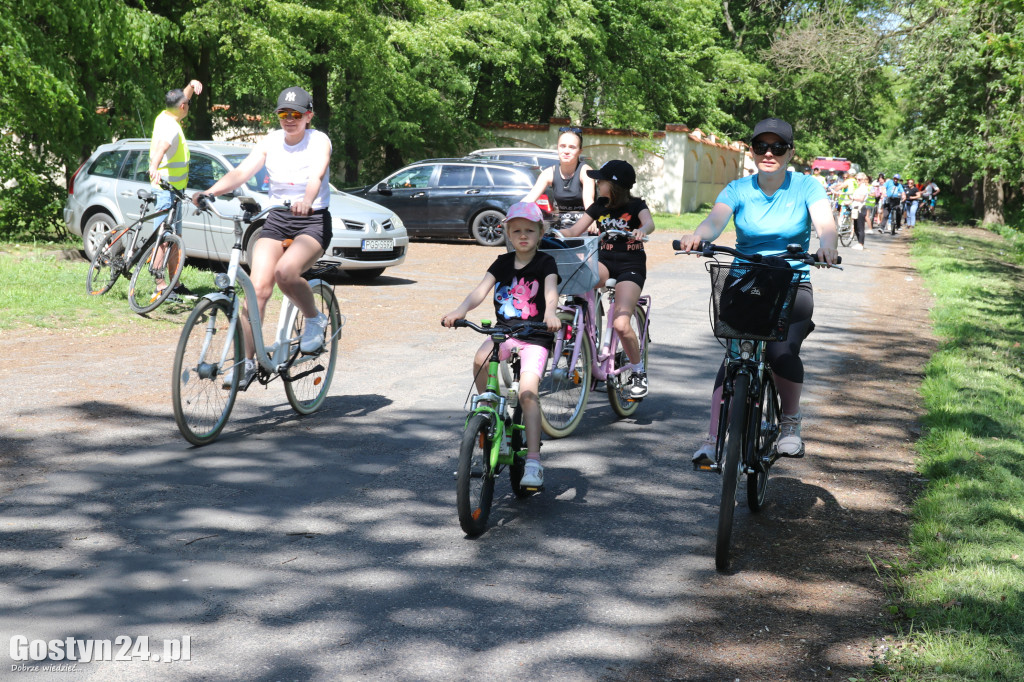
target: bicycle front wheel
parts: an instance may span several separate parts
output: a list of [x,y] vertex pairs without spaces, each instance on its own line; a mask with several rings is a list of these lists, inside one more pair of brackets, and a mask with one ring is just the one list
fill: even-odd
[[[608,378],[606,385],[609,401],[614,412],[620,417],[630,417],[639,407],[639,401],[631,398],[629,383],[623,379],[623,374],[619,373]],[[644,337],[647,319],[644,309],[638,305],[630,319],[630,324],[641,346],[641,362],[646,372],[648,365],[648,339]],[[615,354],[614,361],[614,369],[619,370],[630,363],[629,359],[624,350],[620,348]]]
[[[236,324],[232,339],[225,338],[230,326],[232,310],[226,302],[202,299],[192,311],[182,332],[175,355],[172,392],[175,421],[182,435],[191,443],[198,446],[207,444],[217,438],[227,421],[237,395],[238,385],[244,366],[241,328]],[[225,344],[229,344],[224,366],[219,365],[225,350]]]
[[88,295],[103,295],[111,289],[121,274],[123,266],[122,244],[113,242],[113,238],[120,232],[120,228],[106,236],[102,242],[96,249],[90,264],[86,285]]
[[457,471],[457,506],[459,521],[464,532],[471,537],[484,533],[492,504],[495,479],[490,467],[491,440],[489,436],[491,422],[489,416],[482,414],[475,414],[469,420],[463,435]]
[[128,302],[131,309],[136,313],[144,314],[152,311],[165,301],[178,283],[185,261],[184,247],[181,238],[171,233],[164,233],[139,261],[133,273],[129,286]]
[[[592,342],[585,329],[572,327],[574,314],[563,312],[558,315],[563,324],[557,336],[563,340],[559,357],[551,357],[549,369],[541,379],[539,387],[539,399],[541,410],[541,423],[543,431],[552,438],[562,438],[572,433],[580,423],[587,404],[591,387],[592,365]],[[574,362],[572,356],[578,347],[578,355]]]
[[730,553],[738,476],[745,431],[747,424],[747,398],[749,383],[749,375],[740,374],[735,377],[733,395],[731,399],[731,408],[728,412],[728,427],[726,431],[725,454],[722,466],[722,489],[721,494],[715,558],[717,571],[726,571],[731,563]]
[[754,452],[752,466],[753,472],[747,475],[747,497],[750,510],[756,513],[762,509],[766,497],[769,474],[772,461],[771,455],[780,432],[781,404],[775,384],[770,374],[766,374],[763,384],[759,415],[753,427],[756,434],[752,440]]
[[[328,318],[323,348],[316,356],[281,373],[285,390],[289,402],[295,411],[304,415],[313,413],[320,408],[327,395],[336,365],[341,325],[341,318],[337,301],[332,288],[328,285],[320,283],[313,287],[313,296],[318,312],[325,314]],[[291,335],[293,337],[301,336],[305,323],[305,317],[299,312],[296,316]]]

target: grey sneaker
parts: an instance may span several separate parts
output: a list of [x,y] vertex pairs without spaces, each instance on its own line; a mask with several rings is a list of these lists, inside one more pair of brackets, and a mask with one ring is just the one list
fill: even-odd
[[799,413],[795,415],[783,415],[780,424],[780,436],[776,444],[779,455],[784,457],[799,458],[804,456],[804,445],[801,438],[801,427],[802,415]]
[[[242,374],[239,380],[238,391],[245,391],[257,376],[258,366],[255,362],[247,359],[244,364]],[[231,371],[223,375],[224,379],[222,385],[222,389],[229,390],[231,386]]]
[[300,349],[302,353],[309,354],[313,353],[321,349],[324,344],[324,333],[328,323],[328,317],[322,313],[315,318],[306,320],[304,329],[300,344]]
[[524,487],[537,488],[542,487],[544,483],[544,472],[542,466],[538,460],[527,460],[525,464],[525,469],[524,474],[521,480],[520,485]]

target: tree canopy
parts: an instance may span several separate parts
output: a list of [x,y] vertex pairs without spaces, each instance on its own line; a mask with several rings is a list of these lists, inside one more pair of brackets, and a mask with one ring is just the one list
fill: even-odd
[[[347,185],[369,180],[419,157],[463,152],[485,139],[485,124],[501,121],[543,122],[557,115],[583,125],[651,130],[677,122],[733,139],[744,139],[756,120],[774,114],[795,124],[798,156],[842,155],[870,170],[931,176],[974,201],[987,220],[1000,221],[1019,200],[1024,102],[1022,0],[853,0],[684,0],[149,0],[11,0],[11,10],[1,14],[0,184],[21,187],[22,214],[33,191],[48,211],[60,201],[59,172],[69,176],[96,145],[124,135],[147,135],[166,91],[197,77],[206,87],[184,124],[193,139],[265,129],[279,89],[299,83],[313,94],[317,124],[335,143],[334,172]],[[0,230],[12,230],[11,218],[0,216]]]

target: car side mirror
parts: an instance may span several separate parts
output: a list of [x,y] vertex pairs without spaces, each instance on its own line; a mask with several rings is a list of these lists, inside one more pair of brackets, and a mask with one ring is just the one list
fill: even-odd
[[392,191],[389,185],[385,182],[382,182],[377,185],[376,189],[378,193],[383,195],[388,196],[392,195]]

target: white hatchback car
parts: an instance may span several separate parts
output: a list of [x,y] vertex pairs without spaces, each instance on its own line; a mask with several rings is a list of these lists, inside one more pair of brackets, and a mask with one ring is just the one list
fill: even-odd
[[[69,231],[82,236],[86,257],[91,258],[96,247],[116,225],[129,223],[139,217],[140,202],[137,196],[138,189],[151,189],[148,176],[149,138],[131,138],[100,146],[76,172],[71,181],[63,217]],[[405,227],[398,216],[383,206],[339,191],[332,187],[330,209],[333,221],[333,238],[322,261],[336,262],[353,279],[368,281],[404,261],[409,241]],[[228,262],[234,241],[232,223],[186,207],[183,213],[183,236],[187,256]],[[188,190],[205,190],[243,160],[253,147],[250,143],[189,141],[190,158]],[[263,190],[267,172],[261,169],[250,181],[235,191],[234,196],[251,196],[265,206],[269,199]],[[218,198],[218,210],[228,216],[239,212],[237,199],[226,195]],[[258,223],[249,227],[243,239],[247,260],[262,226]]]

